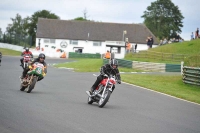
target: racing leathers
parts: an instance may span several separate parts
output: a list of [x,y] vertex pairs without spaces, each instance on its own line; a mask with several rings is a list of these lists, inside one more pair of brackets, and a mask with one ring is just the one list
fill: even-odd
[[[32,52],[28,51],[29,52],[25,51],[23,52],[22,52],[21,56],[28,55],[32,56],[30,57],[33,58],[33,56]],[[22,66],[23,62],[23,59],[25,58],[21,58],[20,61]]]
[[[102,66],[100,70],[100,74],[97,78],[95,82],[91,88],[91,92],[92,92],[96,89],[99,84],[103,79],[104,78],[104,74],[107,74],[109,77],[110,74],[115,75],[118,83],[121,84],[121,79],[120,74],[118,68],[113,69],[110,64],[106,64]],[[112,89],[114,90],[115,86],[114,84]]]
[[[34,60],[30,65],[32,65],[36,62],[38,62],[42,63],[44,66],[44,72],[46,75],[47,71],[47,65],[45,61],[41,62],[39,61],[41,60],[37,58],[35,59]],[[26,70],[25,68],[22,74],[22,78],[26,77],[27,72],[31,69],[28,68]],[[42,80],[44,77],[42,77],[38,79],[38,81]]]

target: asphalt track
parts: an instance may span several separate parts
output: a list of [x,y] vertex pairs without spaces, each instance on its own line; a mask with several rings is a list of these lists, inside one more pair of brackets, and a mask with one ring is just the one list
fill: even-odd
[[[43,80],[37,83],[34,90],[29,94],[25,92],[21,92],[19,89],[20,84],[19,77],[21,75],[22,69],[19,65],[19,61],[20,57],[12,57],[4,56],[0,68],[0,133],[109,133],[179,133],[200,133],[200,105],[174,98],[134,86],[126,84],[117,85],[109,101],[104,108],[99,108],[95,103],[91,105],[87,105],[87,96],[85,92],[92,84],[96,78],[92,73],[79,73],[64,69],[60,69],[49,66],[47,75]],[[50,64],[69,61],[64,59],[47,59],[46,61]]]

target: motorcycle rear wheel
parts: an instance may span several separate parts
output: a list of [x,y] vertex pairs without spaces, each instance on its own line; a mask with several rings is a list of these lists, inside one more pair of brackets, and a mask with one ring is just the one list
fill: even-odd
[[31,83],[27,92],[28,93],[30,93],[34,88],[37,81],[37,77],[35,77],[32,79],[32,83]]
[[105,106],[105,105],[108,101],[110,97],[111,93],[108,89],[105,93],[105,98],[100,98],[99,103],[98,101],[98,106],[101,108]]

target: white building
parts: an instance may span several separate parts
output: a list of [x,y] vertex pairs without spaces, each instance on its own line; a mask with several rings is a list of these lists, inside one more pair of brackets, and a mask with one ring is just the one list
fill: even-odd
[[[154,36],[145,25],[141,24],[130,24],[108,23],[99,22],[83,21],[72,21],[52,19],[47,19],[39,18],[38,20],[36,38],[36,47],[40,46],[41,49],[44,49],[44,51],[52,53],[59,49],[60,49],[66,52],[94,53],[98,53],[103,54],[108,50],[115,54],[115,58],[124,58],[125,52],[125,40],[127,39],[132,44],[138,43],[137,51],[138,51],[147,49],[146,40],[147,36],[153,36],[154,40],[156,40]],[[154,45],[154,47],[156,46],[158,45]]]

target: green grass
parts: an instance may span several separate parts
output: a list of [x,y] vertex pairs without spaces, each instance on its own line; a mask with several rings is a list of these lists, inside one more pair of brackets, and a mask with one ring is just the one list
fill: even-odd
[[167,53],[180,54],[190,54],[188,55],[200,54],[200,46],[199,48],[200,43],[200,39],[196,39],[196,40],[181,42],[182,43],[176,43],[168,44],[161,46],[159,46],[155,48],[150,49],[150,51],[159,52]]
[[184,84],[182,81],[182,76],[180,75],[174,75],[176,76],[168,75],[162,75],[136,74],[125,74],[121,75],[123,81],[128,83],[133,84],[147,88],[153,90],[167,94],[180,98],[190,101],[195,102],[200,104],[200,86],[196,86],[187,84]]
[[[168,44],[156,47],[156,48],[149,49],[148,51],[152,53],[143,58],[139,58],[134,54],[128,54],[125,56],[125,60],[132,60],[136,61],[151,62],[163,63],[176,64],[180,64],[180,61],[176,61],[171,59],[166,60],[158,59],[158,56],[163,53],[166,54],[172,55],[176,56],[176,54],[181,55],[185,55],[189,57],[195,55],[197,59],[198,58],[197,55],[200,55],[200,46],[199,48],[200,43],[200,39],[196,39],[196,40],[182,42],[180,43],[176,43]],[[193,58],[193,60],[194,62],[190,64],[197,64],[199,60]],[[136,54],[141,54],[141,52],[140,52]],[[185,59],[182,60],[185,61]]]
[[0,48],[0,50],[3,56],[5,55],[16,56],[20,56],[21,54],[21,52],[13,50],[2,48]]
[[[55,65],[55,67],[59,67],[74,68],[74,71],[79,72],[99,72],[100,68],[103,64],[103,59],[74,59],[76,60],[75,62],[63,63]],[[136,70],[129,68],[119,67],[119,70],[123,72],[134,72],[132,71],[137,72],[142,70]]]

